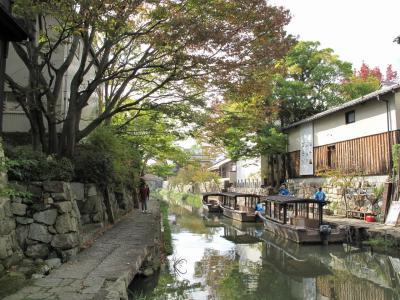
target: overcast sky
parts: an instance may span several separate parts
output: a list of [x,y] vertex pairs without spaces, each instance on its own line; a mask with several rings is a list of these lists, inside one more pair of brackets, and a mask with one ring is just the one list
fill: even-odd
[[400,71],[400,45],[393,43],[393,39],[400,34],[400,0],[282,0],[271,0],[270,3],[286,7],[291,11],[292,19],[287,29],[289,33],[296,35],[302,40],[320,41],[322,46],[332,48],[341,59],[351,62],[358,69],[363,61],[371,67],[379,66],[384,74],[387,64],[392,64],[395,70]]

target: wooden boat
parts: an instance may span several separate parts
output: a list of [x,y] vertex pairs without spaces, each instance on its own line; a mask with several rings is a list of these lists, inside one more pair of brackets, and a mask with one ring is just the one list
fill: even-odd
[[202,200],[203,206],[208,212],[213,213],[222,213],[222,209],[220,206],[220,198],[222,195],[221,193],[217,192],[212,192],[208,193],[203,193],[203,198]]
[[328,203],[310,199],[305,199],[288,196],[275,195],[271,196],[262,197],[261,201],[265,203],[265,215],[258,214],[264,222],[265,229],[275,234],[298,243],[333,243],[344,242],[346,235],[345,228],[341,226],[335,228],[329,225],[323,223],[323,218],[322,207]]
[[256,222],[257,218],[255,212],[255,206],[260,197],[260,196],[252,194],[239,193],[229,192],[225,192],[220,194],[222,199],[220,205],[223,211],[224,216],[228,217],[241,222]]

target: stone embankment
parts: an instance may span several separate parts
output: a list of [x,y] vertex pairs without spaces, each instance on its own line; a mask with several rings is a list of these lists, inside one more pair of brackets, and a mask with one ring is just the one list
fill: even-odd
[[36,280],[16,293],[4,298],[9,300],[52,299],[56,300],[89,299],[127,299],[127,287],[144,263],[151,261],[157,265],[160,237],[160,224],[159,203],[153,199],[150,203],[151,214],[143,214],[137,210],[134,210],[122,218],[94,242],[91,247],[80,252],[77,256],[53,271],[47,276]]

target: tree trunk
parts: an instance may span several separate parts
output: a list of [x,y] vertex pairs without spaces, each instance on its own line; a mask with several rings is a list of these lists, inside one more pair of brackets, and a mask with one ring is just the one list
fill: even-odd
[[68,111],[66,119],[63,125],[63,129],[61,137],[61,144],[59,152],[62,156],[70,157],[71,158],[74,154],[75,147],[77,142],[77,133],[79,129],[79,123],[82,110],[76,107],[75,103],[72,101],[70,101],[70,105]]

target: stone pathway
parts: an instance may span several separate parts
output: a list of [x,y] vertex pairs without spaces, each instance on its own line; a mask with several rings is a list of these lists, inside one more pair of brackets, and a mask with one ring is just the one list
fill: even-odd
[[149,203],[151,214],[142,214],[140,210],[135,210],[124,217],[109,230],[96,240],[91,247],[79,253],[76,258],[50,273],[47,277],[36,280],[16,293],[5,298],[5,300],[16,300],[47,299],[51,300],[110,299],[127,299],[126,289],[148,255],[152,254],[158,245],[160,225],[159,205],[157,201],[153,200]]

